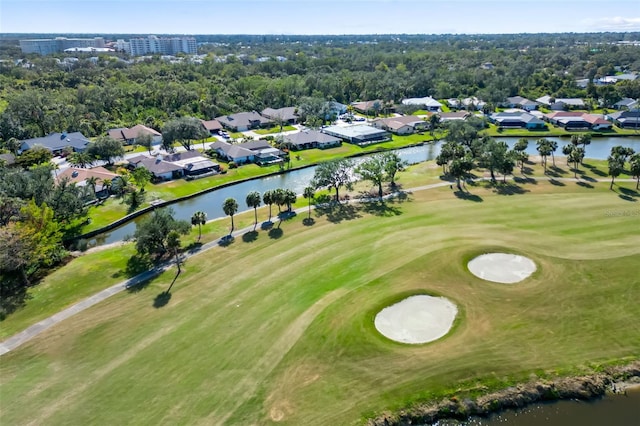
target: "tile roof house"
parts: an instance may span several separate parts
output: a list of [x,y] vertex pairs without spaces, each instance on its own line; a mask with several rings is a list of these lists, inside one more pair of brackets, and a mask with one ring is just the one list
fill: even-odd
[[145,167],[159,180],[169,180],[185,176],[190,177],[216,173],[220,171],[220,165],[203,156],[199,151],[192,150],[190,151],[185,151],[154,157],[150,157],[146,155],[140,155],[129,159],[129,164],[134,167]]
[[218,117],[216,119],[222,126],[232,131],[239,132],[257,128],[271,126],[272,121],[262,116],[253,110],[252,112],[244,112]]
[[261,113],[262,116],[272,120],[280,119],[283,123],[294,124],[296,123],[299,117],[297,107],[285,107],[279,109],[265,108]]
[[222,126],[220,122],[218,120],[214,119],[212,120],[200,120],[203,126],[211,135],[216,134],[221,130],[222,130]]
[[411,98],[403,99],[401,103],[404,105],[413,105],[417,106],[422,107],[428,111],[437,112],[441,110],[442,104],[436,100],[429,96],[428,97],[416,98]]
[[156,157],[151,157],[144,155],[139,155],[128,160],[130,166],[137,168],[140,167],[144,167],[150,171],[156,181],[165,180],[170,180],[182,177],[184,173],[184,167],[163,160],[160,156]]
[[43,137],[22,140],[21,143],[19,153],[23,152],[36,146],[41,146],[52,152],[55,155],[59,154],[67,147],[71,147],[76,152],[81,152],[85,150],[90,142],[81,132],[71,132],[69,133],[52,133],[47,136]]
[[498,113],[490,114],[489,120],[500,128],[525,128],[529,130],[540,129],[545,129],[546,125],[544,121],[529,113],[523,112],[502,112]]
[[446,101],[450,108],[459,109],[463,108],[471,110],[481,110],[487,103],[476,97],[466,97],[468,98],[461,99],[451,98]]
[[613,108],[617,109],[618,110],[622,110],[626,109],[629,110],[634,108],[638,106],[638,101],[630,98],[625,98],[613,104]]
[[375,99],[377,100],[352,102],[351,105],[355,110],[363,114],[367,114],[371,112],[378,111],[382,111],[384,105],[384,101],[379,99]]
[[282,162],[285,153],[278,149],[273,147],[266,141],[259,140],[255,141],[251,141],[239,144],[231,144],[227,142],[219,141],[210,145],[210,148],[215,150],[222,157],[237,164],[242,164],[254,162],[261,165],[271,163]]
[[152,144],[158,144],[162,142],[162,134],[144,125],[139,124],[130,128],[121,128],[111,129],[107,131],[108,136],[126,145],[136,144],[136,138],[142,134],[150,134],[152,137]]
[[558,111],[551,113],[545,114],[544,119],[555,125],[562,127],[568,130],[584,129],[599,130],[607,130],[612,128],[612,123],[606,120],[601,115],[582,113],[584,112]]
[[553,110],[559,111],[569,109],[580,109],[585,108],[585,104],[583,100],[579,98],[554,98],[547,95],[535,100]]
[[293,149],[298,150],[304,149],[319,148],[323,149],[341,145],[341,140],[338,138],[316,130],[304,130],[297,133],[284,136],[284,140],[294,146]]
[[416,116],[398,116],[396,117],[382,118],[374,120],[371,125],[376,128],[386,130],[399,135],[405,135],[410,134],[424,130],[428,127],[429,123]]
[[97,182],[95,188],[95,193],[97,197],[108,196],[108,188],[103,184],[107,180],[111,180],[112,182],[117,179],[121,179],[119,175],[111,172],[103,167],[83,168],[70,167],[57,174],[56,181],[58,183],[65,179],[67,179],[78,186],[87,186],[88,184],[87,180],[92,177],[96,178]]
[[510,97],[506,98],[506,101],[502,105],[503,107],[512,108],[518,108],[522,109],[526,111],[532,111],[538,108],[539,104],[538,102],[530,100],[521,96]]
[[640,109],[636,109],[632,110],[626,111],[621,111],[614,113],[608,115],[607,118],[611,120],[616,125],[621,128],[627,128],[640,129]]

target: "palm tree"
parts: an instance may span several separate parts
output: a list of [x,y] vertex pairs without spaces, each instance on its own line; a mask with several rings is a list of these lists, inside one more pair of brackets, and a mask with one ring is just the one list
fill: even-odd
[[608,156],[608,170],[609,174],[612,178],[610,186],[610,190],[612,190],[615,178],[619,176],[622,172],[624,168],[624,163],[622,159],[618,156]]
[[639,189],[640,183],[640,153],[631,156],[630,161],[630,171],[631,175],[637,179],[636,189]]
[[197,225],[199,229],[199,233],[198,240],[199,242],[201,238],[201,226],[205,224],[207,219],[207,214],[201,211],[197,211],[192,215],[191,220],[192,227]]
[[234,215],[238,210],[238,205],[237,201],[233,198],[230,197],[225,200],[223,204],[223,210],[225,214],[230,216],[231,218],[231,230],[229,234],[230,235],[230,237],[233,232],[234,228],[234,221],[233,217]]
[[90,176],[90,177],[86,179],[86,184],[90,186],[93,192],[94,197],[96,193],[96,186],[98,182],[98,178],[95,176]]
[[554,154],[558,147],[558,143],[555,141],[553,141],[549,140],[548,142],[552,157],[552,161],[554,168],[555,166],[555,159]]
[[308,216],[310,220],[311,210],[311,203],[314,197],[315,193],[315,191],[313,187],[309,186],[304,188],[303,196],[307,199],[308,199],[308,208],[309,206],[308,214]]
[[548,139],[542,138],[537,141],[537,149],[541,157],[541,162],[544,167],[544,171],[546,174],[547,168],[547,159],[548,155],[550,155],[552,150],[551,149],[550,142]]
[[254,226],[254,231],[257,225],[257,209],[261,204],[261,196],[259,192],[255,191],[250,191],[247,195],[245,200],[248,207],[254,209],[254,219],[255,217]]
[[102,183],[103,190],[105,190],[107,194],[107,198],[109,197],[111,188],[113,184],[113,183],[112,179],[104,179]]
[[263,201],[265,205],[268,205],[269,209],[269,217],[268,222],[271,222],[272,212],[272,205],[274,202],[274,194],[273,190],[268,190],[264,192],[263,197]]
[[[180,273],[181,269],[179,255],[179,250],[181,245],[180,236],[179,232],[175,230],[171,230],[167,236],[167,247],[170,252],[174,255],[178,269],[178,273]],[[167,290],[167,294],[170,291],[171,287]]]

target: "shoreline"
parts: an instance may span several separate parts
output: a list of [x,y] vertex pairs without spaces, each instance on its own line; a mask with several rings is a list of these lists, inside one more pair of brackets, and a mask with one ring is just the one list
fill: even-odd
[[432,424],[438,421],[448,419],[464,420],[476,416],[482,417],[505,410],[523,408],[531,404],[571,399],[592,400],[608,395],[626,394],[627,389],[640,388],[640,359],[628,364],[606,368],[603,372],[595,372],[591,374],[540,379],[519,384],[500,390],[494,391],[475,397],[468,397],[463,393],[438,400],[415,405],[411,408],[403,409],[393,412],[384,412],[366,422],[366,426],[389,426],[413,424]]

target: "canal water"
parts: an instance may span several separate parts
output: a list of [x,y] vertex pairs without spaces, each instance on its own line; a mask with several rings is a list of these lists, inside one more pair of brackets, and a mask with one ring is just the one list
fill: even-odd
[[521,426],[568,426],[572,425],[589,426],[640,426],[640,387],[627,388],[626,395],[621,394],[611,395],[592,401],[582,401],[572,400],[535,404],[516,410],[509,410],[486,417],[472,418],[464,422],[456,421],[441,421],[435,424],[439,426],[502,426],[506,425]]
[[[225,199],[231,197],[237,200],[241,211],[247,209],[245,198],[248,192],[257,191],[261,193],[278,188],[291,189],[300,195],[313,178],[315,166],[281,174],[239,183],[206,193],[197,197],[175,203],[171,205],[177,219],[189,220],[195,211],[204,211],[210,220],[225,216],[221,206]],[[611,147],[618,145],[633,148],[636,152],[640,152],[640,136],[636,138],[594,138],[592,142],[586,149],[586,157],[596,159],[606,159],[610,153]],[[412,164],[434,159],[440,153],[441,142],[414,147],[395,150],[402,159]],[[134,234],[136,222],[143,219],[146,215],[142,215],[137,218],[117,228],[99,235],[89,240],[89,246],[102,245],[120,241]],[[570,143],[569,138],[547,138],[558,142],[558,153],[561,153],[562,146]],[[527,152],[531,155],[537,155],[535,139],[530,138]],[[511,148],[517,142],[518,138],[496,138],[506,142]],[[362,161],[363,157],[359,157],[355,161]]]

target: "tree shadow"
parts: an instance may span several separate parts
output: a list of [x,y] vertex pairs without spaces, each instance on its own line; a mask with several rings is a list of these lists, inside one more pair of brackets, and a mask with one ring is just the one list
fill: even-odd
[[561,177],[561,174],[555,171],[550,167],[548,167],[545,173],[545,175],[553,177]]
[[530,184],[537,185],[537,183],[538,183],[536,179],[528,177],[522,178],[523,177],[514,176],[513,179],[515,183],[520,184]]
[[366,213],[381,217],[387,217],[398,216],[402,214],[402,210],[395,206],[390,203],[383,201],[373,201],[369,202],[363,203],[362,207],[362,211]]
[[410,193],[409,193],[405,191],[400,191],[386,199],[391,202],[397,202],[401,203],[409,201],[412,201],[412,198],[410,197]]
[[637,202],[636,197],[640,196],[640,192],[630,189],[621,187],[617,187],[618,191],[614,188],[614,192],[618,192],[619,190],[618,197],[621,199],[625,201],[632,202]]
[[518,185],[509,183],[502,183],[494,186],[493,192],[499,195],[509,195],[524,194],[531,191],[525,189]]
[[459,190],[454,192],[454,195],[458,198],[464,200],[475,202],[483,202],[483,199],[479,196],[468,192],[460,191]]
[[553,173],[557,173],[559,175],[563,175],[568,173],[569,172],[561,168],[556,165],[549,166],[547,170],[551,170]]
[[604,172],[598,169],[594,166],[589,164],[582,164],[583,167],[590,169],[590,170],[592,173],[601,177],[605,177],[609,176]]
[[118,278],[122,277],[131,278],[152,268],[154,264],[153,265],[153,260],[149,257],[144,255],[136,254],[128,259],[127,263],[125,268],[117,271],[110,276],[113,278]]
[[595,187],[589,183],[581,181],[579,181],[575,184],[582,187],[591,189]]
[[581,174],[580,177],[583,180],[589,182],[597,182],[597,179],[593,178],[589,176],[587,176],[583,174]]
[[196,253],[201,250],[201,249],[203,245],[201,242],[192,242],[192,243],[185,247],[185,249],[189,254],[193,254]]
[[169,302],[172,296],[172,294],[166,291],[163,291],[156,296],[153,303],[153,307],[157,309],[166,306]]
[[260,228],[265,231],[269,230],[273,228],[273,222],[271,221],[266,221],[261,224]]
[[247,243],[251,243],[256,241],[258,237],[259,233],[256,231],[251,231],[242,235],[242,238],[243,242]]
[[278,239],[282,237],[283,235],[283,231],[282,229],[278,227],[279,228],[273,228],[269,230],[268,234],[269,238],[274,239]]
[[235,238],[231,235],[227,235],[222,237],[219,239],[218,245],[222,247],[227,247],[232,244],[235,240]]
[[549,178],[549,183],[550,183],[555,186],[566,186],[566,184],[562,182],[552,178],[550,180]]
[[304,226],[313,226],[315,223],[315,219],[311,217],[305,217],[302,222]]
[[358,209],[351,204],[333,203],[329,203],[331,204],[326,204],[316,207],[316,215],[325,215],[330,222],[335,223],[339,223],[344,220],[352,220],[361,217],[358,211]]
[[534,169],[530,167],[525,167],[527,166],[523,167],[521,173],[526,175],[527,174],[532,174],[534,171]]

